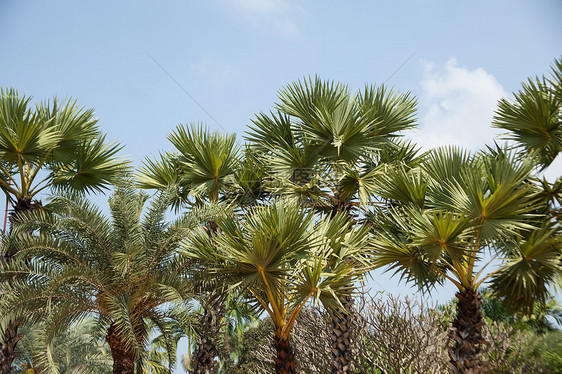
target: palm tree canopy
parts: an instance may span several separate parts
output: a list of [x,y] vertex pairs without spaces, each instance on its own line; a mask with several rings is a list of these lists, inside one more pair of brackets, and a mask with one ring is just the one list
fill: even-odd
[[[287,202],[280,201],[270,206],[256,207],[243,217],[226,218],[217,222],[220,229],[216,235],[211,237],[202,230],[195,231],[184,244],[184,249],[188,255],[207,262],[208,268],[212,272],[230,277],[232,284],[259,309],[266,311],[273,319],[276,327],[281,329],[284,337],[288,337],[296,316],[308,301],[315,300],[332,309],[338,309],[337,295],[351,293],[349,281],[355,279],[351,268],[358,265],[348,262],[352,252],[363,251],[363,247],[367,246],[364,233],[351,229],[343,215],[334,220],[322,220],[319,224],[314,223],[313,214]],[[342,259],[335,263],[328,261],[334,258],[336,250]],[[346,251],[350,253],[346,258]]]
[[31,108],[31,98],[19,95],[15,89],[0,89],[0,188],[16,200],[27,198],[31,200],[38,192],[50,187],[59,190],[67,189],[86,192],[101,191],[109,186],[117,172],[126,166],[126,162],[116,156],[122,147],[114,142],[107,143],[100,131],[92,109],[87,110],[70,100],[61,103],[56,98],[51,102],[38,103],[35,108]]
[[254,149],[265,159],[270,180],[268,187],[274,193],[297,196],[309,201],[321,209],[347,205],[357,196],[362,204],[367,204],[375,168],[390,159],[386,156],[391,154],[402,159],[412,159],[417,151],[409,144],[397,140],[401,132],[415,126],[416,101],[408,94],[399,94],[384,86],[368,86],[362,91],[352,96],[346,86],[340,83],[323,81],[316,77],[292,83],[278,93],[280,102],[275,106],[277,111],[268,115],[261,113],[254,119],[246,138]]
[[[541,228],[546,217],[538,212],[540,206],[539,187],[530,180],[534,164],[529,158],[521,160],[503,149],[472,155],[456,148],[441,148],[430,152],[418,167],[410,168],[399,166],[389,170],[378,182],[378,193],[393,204],[389,209],[371,217],[377,230],[376,247],[377,266],[388,266],[403,278],[414,282],[424,289],[428,289],[437,282],[448,279],[461,290],[469,289],[474,290],[491,277],[491,288],[500,295],[509,295],[512,305],[523,308],[532,306],[533,300],[542,301],[549,294],[548,286],[561,271],[562,252],[559,237],[552,236],[554,227]],[[495,271],[484,272],[476,266],[488,249],[494,258],[503,258]]]
[[184,204],[194,201],[200,203],[204,201],[216,203],[220,200],[231,201],[235,200],[252,201],[260,197],[261,193],[261,179],[264,175],[260,171],[261,165],[248,149],[241,151],[235,140],[235,135],[229,135],[214,131],[210,131],[206,126],[193,124],[189,126],[179,125],[168,137],[176,150],[161,155],[159,160],[153,160],[147,159],[138,173],[139,187],[150,189],[164,190],[172,186],[176,187],[177,197],[173,202],[175,208],[179,208]]
[[184,219],[176,224],[165,223],[164,216],[170,200],[165,196],[155,200],[143,217],[142,211],[147,197],[128,188],[117,188],[109,202],[112,219],[105,218],[97,208],[81,198],[55,197],[47,207],[54,214],[48,214],[43,211],[33,211],[19,217],[17,229],[24,233],[39,229],[39,236],[21,234],[17,243],[20,250],[11,262],[2,264],[2,279],[12,279],[12,283],[4,282],[1,303],[3,323],[13,315],[28,315],[32,320],[46,316],[46,330],[44,334],[44,364],[57,372],[49,352],[53,348],[51,343],[58,332],[90,315],[95,315],[100,322],[100,327],[114,327],[125,348],[132,351],[138,359],[142,359],[149,332],[146,320],[151,320],[162,332],[167,333],[167,312],[161,306],[166,303],[182,302],[190,296],[187,282],[181,274],[189,261],[176,252],[178,244],[187,233]]

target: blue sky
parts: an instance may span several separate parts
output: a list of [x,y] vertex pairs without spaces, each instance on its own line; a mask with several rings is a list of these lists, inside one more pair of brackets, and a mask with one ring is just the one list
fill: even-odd
[[[420,100],[419,129],[408,136],[426,148],[446,144],[458,144],[475,150],[490,142],[496,131],[489,126],[497,100],[517,89],[526,77],[548,73],[553,59],[562,55],[562,0],[511,1],[335,1],[303,0],[125,1],[18,1],[0,0],[0,86],[12,87],[37,99],[48,99],[54,96],[76,98],[83,106],[95,108],[101,126],[108,136],[125,144],[124,152],[138,167],[144,158],[170,148],[165,136],[179,123],[203,122],[214,128],[237,133],[239,139],[256,112],[271,110],[279,89],[292,81],[316,74],[323,78],[345,82],[355,91],[366,84],[386,82],[400,91],[410,91]],[[404,293],[411,291],[377,274],[373,287]],[[445,301],[454,295],[450,287],[435,293],[436,300]],[[562,162],[558,159],[548,172],[552,176],[562,175]]]

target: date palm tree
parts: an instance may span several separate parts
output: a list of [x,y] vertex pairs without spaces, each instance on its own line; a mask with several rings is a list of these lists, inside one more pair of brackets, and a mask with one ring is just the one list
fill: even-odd
[[272,205],[256,207],[243,216],[226,218],[218,222],[219,232],[210,238],[202,229],[190,236],[184,245],[187,254],[207,263],[207,267],[214,274],[226,275],[237,290],[259,311],[264,311],[271,317],[274,327],[274,343],[277,354],[274,358],[274,367],[277,373],[288,374],[296,373],[297,366],[290,337],[296,318],[308,302],[320,302],[330,310],[344,313],[338,296],[351,294],[349,281],[354,279],[353,267],[344,257],[336,264],[329,262],[333,257],[332,253],[348,251],[353,254],[361,253],[368,244],[365,228],[353,229],[344,214],[337,214],[330,220],[323,220],[314,225],[314,215],[289,202],[278,201]]
[[[165,303],[182,303],[190,297],[189,283],[182,274],[189,261],[177,253],[177,247],[186,234],[189,221],[181,220],[174,224],[165,223],[164,217],[170,201],[164,196],[155,200],[143,217],[142,213],[147,197],[125,187],[117,188],[109,201],[111,219],[107,219],[99,210],[82,198],[55,197],[49,205],[52,215],[41,211],[32,211],[18,217],[17,230],[39,230],[39,235],[22,235],[18,240],[19,251],[10,263],[2,264],[2,277],[14,279],[12,284],[3,283],[0,325],[13,315],[27,315],[30,319],[45,317],[46,328],[43,332],[41,364],[53,373],[59,372],[52,358],[53,340],[58,332],[90,315],[95,316],[109,346],[113,360],[113,373],[135,373],[145,357],[145,346],[151,333],[146,321],[151,321],[165,334],[169,333]],[[167,362],[174,363],[176,358],[169,358]]]
[[[478,288],[486,283],[495,294],[510,301],[511,307],[532,312],[533,304],[544,302],[550,296],[548,287],[562,271],[562,248],[560,239],[553,241],[549,239],[558,231],[554,222],[540,212],[540,190],[531,178],[535,164],[530,158],[520,159],[504,149],[494,149],[474,155],[455,148],[442,148],[429,152],[421,165],[413,168],[397,166],[388,170],[378,183],[378,193],[390,201],[392,207],[372,217],[375,232],[376,266],[385,266],[403,279],[413,282],[426,291],[430,291],[435,284],[447,281],[457,286],[457,314],[450,331],[449,366],[452,373],[481,372],[487,366],[480,358],[487,343],[481,335],[483,323]],[[484,257],[485,253],[491,253],[491,259]]]
[[[35,198],[46,189],[61,191],[69,190],[84,192],[100,191],[109,185],[117,171],[127,164],[115,156],[121,148],[117,143],[107,143],[98,126],[92,110],[86,110],[70,100],[62,103],[55,99],[51,103],[45,102],[37,104],[34,109],[31,105],[31,98],[24,95],[20,96],[15,89],[1,89],[0,90],[0,188],[10,200],[15,215],[41,205]],[[0,349],[0,373],[6,374],[10,373],[16,345],[21,336],[18,332],[18,320],[0,330],[2,341]],[[3,261],[9,261],[14,254],[12,250],[8,250],[3,253]]]
[[[271,193],[294,197],[301,203],[316,211],[332,216],[339,212],[345,213],[350,221],[363,215],[374,202],[374,180],[387,164],[401,161],[412,162],[417,152],[409,143],[399,141],[400,132],[415,127],[416,101],[408,94],[400,94],[384,86],[368,86],[353,96],[344,84],[323,81],[317,78],[292,83],[280,91],[277,113],[259,114],[254,121],[247,135],[250,144],[265,161],[270,182],[266,186]],[[330,333],[334,344],[331,351],[333,365],[332,374],[352,373],[351,316],[353,312],[353,301],[348,295],[340,300],[348,313],[333,315]]]

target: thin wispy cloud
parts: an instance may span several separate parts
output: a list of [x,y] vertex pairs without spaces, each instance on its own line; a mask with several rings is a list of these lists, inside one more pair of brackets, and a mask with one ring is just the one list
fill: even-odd
[[206,80],[212,85],[224,85],[225,83],[229,83],[235,80],[239,77],[239,71],[236,67],[218,59],[207,57],[195,63],[190,64],[190,69],[196,74]]
[[475,150],[483,148],[485,144],[491,144],[499,131],[491,126],[492,119],[499,99],[508,95],[494,76],[488,73],[483,68],[471,69],[460,66],[456,59],[451,58],[447,61],[443,67],[437,67],[431,63],[425,63],[425,72],[421,83],[422,93],[420,98],[421,110],[421,127],[413,137],[417,143],[425,149],[452,144]]
[[239,13],[254,27],[263,30],[272,30],[286,37],[296,37],[300,35],[300,30],[296,20],[304,14],[303,8],[299,5],[293,2],[286,0],[223,0],[224,3],[231,6]]

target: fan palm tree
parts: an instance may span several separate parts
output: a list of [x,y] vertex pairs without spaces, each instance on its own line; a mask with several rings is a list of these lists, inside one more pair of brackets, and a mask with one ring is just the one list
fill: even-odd
[[[551,77],[533,78],[523,82],[521,90],[513,94],[514,100],[500,99],[493,122],[493,126],[507,131],[505,138],[513,141],[514,147],[518,149],[522,157],[533,155],[540,170],[546,169],[558,156],[562,150],[562,59],[558,58],[554,60]],[[543,176],[542,180],[536,179],[542,189],[541,195],[544,206],[542,212],[551,217],[559,223],[562,219],[562,176],[552,183]],[[552,235],[552,240],[559,240],[560,231],[557,235]],[[562,277],[558,282],[562,286]]]
[[[92,314],[98,319],[100,328],[105,329],[105,339],[110,348],[113,361],[113,373],[134,373],[137,362],[142,362],[145,354],[145,345],[151,333],[146,321],[151,321],[168,336],[166,303],[179,303],[190,297],[188,282],[181,274],[189,261],[177,253],[178,244],[186,234],[189,221],[181,220],[174,224],[165,223],[164,216],[170,201],[165,195],[156,200],[142,218],[146,196],[124,187],[117,188],[109,201],[111,221],[83,198],[55,197],[48,206],[54,214],[49,215],[42,211],[33,211],[18,217],[17,230],[41,230],[39,235],[23,235],[17,240],[20,250],[10,262],[2,265],[2,277],[14,279],[11,285],[4,283],[1,305],[1,325],[13,315],[27,314],[30,318],[46,317],[41,364],[53,373],[59,372],[52,358],[53,340],[57,332]],[[168,362],[174,363],[176,358],[169,358]]]
[[[252,147],[264,158],[270,182],[266,186],[271,193],[296,197],[298,201],[320,212],[332,215],[343,211],[350,220],[365,213],[373,202],[374,180],[387,164],[401,161],[410,163],[415,159],[416,149],[408,143],[399,141],[400,132],[415,127],[416,101],[408,94],[399,94],[384,86],[368,86],[353,97],[345,85],[315,78],[293,83],[279,92],[278,112],[270,115],[259,114],[253,122],[247,137]],[[346,297],[341,300],[348,313],[334,315],[330,331],[334,345],[331,351],[333,364],[332,373],[337,374],[352,372],[351,319],[353,299]]]
[[[115,156],[121,148],[117,143],[107,143],[98,126],[92,110],[86,110],[70,100],[62,103],[55,99],[52,103],[41,103],[32,108],[30,103],[31,98],[24,95],[20,96],[15,89],[0,89],[0,187],[10,201],[15,214],[32,209],[41,205],[34,199],[43,191],[48,188],[60,191],[69,190],[85,192],[99,191],[107,187],[118,170],[125,166],[125,162]],[[0,331],[2,342],[0,350],[0,373],[6,374],[10,373],[16,345],[19,339],[18,322],[15,321]],[[10,250],[3,253],[4,261],[8,261],[15,254]]]
[[[371,218],[375,228],[376,266],[386,266],[403,279],[413,282],[427,292],[437,283],[448,281],[457,287],[457,314],[449,334],[452,344],[449,348],[450,370],[454,373],[479,372],[486,367],[480,357],[487,343],[481,334],[483,324],[478,287],[488,282],[495,295],[508,299],[511,307],[532,312],[533,304],[547,300],[549,296],[548,285],[561,273],[562,243],[548,240],[556,230],[553,224],[543,225],[542,221],[549,219],[536,208],[540,206],[539,189],[530,179],[534,164],[531,159],[519,159],[503,149],[492,150],[472,156],[456,148],[442,148],[429,152],[421,166],[410,168],[399,166],[392,168],[379,180],[377,192],[395,206]],[[491,253],[492,259],[483,264],[485,251]]]
[[[143,188],[162,190],[172,187],[177,191],[173,205],[178,209],[185,207],[189,210],[197,209],[205,205],[217,206],[221,201],[236,206],[252,204],[262,197],[260,165],[258,160],[252,157],[250,150],[246,149],[242,153],[235,141],[235,136],[212,131],[201,125],[184,126],[180,125],[168,137],[176,150],[161,156],[159,160],[146,160],[144,166],[138,172],[139,186]],[[224,284],[204,282],[199,286],[201,295],[199,299],[203,308],[201,329],[193,362],[194,374],[215,372],[219,368],[215,358],[219,356],[219,335],[225,324],[225,304],[227,293]],[[209,216],[203,222],[205,230],[212,236],[216,233],[217,227],[213,217]]]
[[328,264],[333,252],[361,253],[367,245],[365,229],[352,229],[344,214],[335,215],[332,220],[323,220],[314,226],[314,215],[288,202],[277,202],[272,205],[256,207],[242,217],[231,217],[218,221],[219,232],[211,238],[201,230],[190,236],[184,245],[187,254],[207,263],[207,267],[215,273],[228,276],[235,288],[259,310],[264,311],[271,317],[274,325],[274,343],[277,354],[274,358],[275,372],[285,374],[296,373],[297,365],[290,339],[295,320],[308,301],[320,302],[330,310],[342,312],[338,297],[352,292],[348,282],[353,279],[352,265],[343,258],[336,264]]

